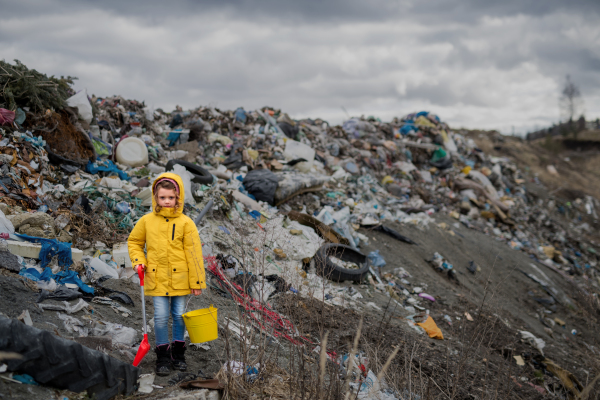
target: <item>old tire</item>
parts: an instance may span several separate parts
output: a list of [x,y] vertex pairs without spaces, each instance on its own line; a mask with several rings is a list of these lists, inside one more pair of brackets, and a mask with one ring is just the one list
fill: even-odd
[[[339,282],[348,280],[358,282],[362,280],[369,271],[369,265],[368,258],[358,251],[347,245],[330,243],[322,246],[317,252],[315,256],[315,267],[318,274],[331,280]],[[359,269],[348,269],[335,265],[328,257],[333,256],[342,260],[353,262],[361,266]]]
[[192,182],[208,185],[213,183],[213,177],[211,173],[207,170],[193,163],[182,160],[169,160],[166,166],[166,171],[171,171],[175,165],[180,165],[185,167],[187,171],[188,171],[194,175]]
[[75,342],[55,336],[49,332],[28,326],[15,319],[0,317],[0,351],[13,352],[20,354],[23,358],[12,360],[5,360],[8,370],[31,375],[38,383],[76,392],[87,390],[89,396],[99,400],[108,400],[120,394],[128,395],[135,392],[140,369],[109,356],[101,352],[90,349]]

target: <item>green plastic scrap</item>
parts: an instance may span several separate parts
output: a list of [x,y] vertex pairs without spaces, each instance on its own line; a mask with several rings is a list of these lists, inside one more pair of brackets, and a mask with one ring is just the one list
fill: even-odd
[[446,151],[441,147],[438,147],[433,153],[430,162],[434,163],[439,161],[445,158],[447,155]]
[[97,140],[93,140],[92,142],[96,152],[98,156],[107,155],[109,155],[109,151],[107,146],[103,143]]

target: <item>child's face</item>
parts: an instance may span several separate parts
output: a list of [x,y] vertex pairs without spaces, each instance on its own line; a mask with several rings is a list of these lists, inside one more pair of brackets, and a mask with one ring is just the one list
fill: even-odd
[[171,189],[159,188],[157,194],[158,206],[165,208],[173,208],[176,203],[176,194],[175,190]]

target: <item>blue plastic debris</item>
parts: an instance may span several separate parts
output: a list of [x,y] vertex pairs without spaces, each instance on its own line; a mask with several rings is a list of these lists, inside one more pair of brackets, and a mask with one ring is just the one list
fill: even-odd
[[170,147],[174,146],[179,139],[182,132],[182,129],[177,129],[170,132],[167,138],[170,142],[169,143],[169,147]]
[[375,250],[368,254],[367,258],[369,259],[371,266],[380,268],[385,266],[386,262],[383,257],[379,254],[379,250]]
[[130,208],[128,203],[124,201],[116,204],[116,210],[123,214],[127,214],[130,212]]
[[261,213],[259,211],[253,210],[248,213],[248,214],[256,220],[260,220],[261,216]]
[[240,107],[235,110],[235,115],[236,121],[246,124],[247,116],[245,110],[242,108]]
[[118,175],[121,180],[128,180],[130,179],[126,173],[118,168],[111,160],[99,160],[95,162],[88,161],[88,163],[86,166],[86,171],[92,174],[96,174],[100,172],[114,173],[118,174]]
[[41,281],[47,282],[53,279],[59,284],[65,285],[66,284],[75,284],[80,288],[82,292],[93,294],[95,289],[87,285],[82,282],[77,272],[69,270],[61,271],[54,275],[49,267],[46,267],[41,274],[36,268],[23,268],[19,273],[19,275],[36,282]]
[[60,242],[55,239],[50,239],[34,237],[22,234],[16,234],[16,236],[33,243],[37,243],[42,245],[39,256],[42,268],[46,267],[50,262],[54,256],[58,256],[58,264],[63,267],[67,267],[72,266],[71,243]]
[[20,375],[13,375],[12,378],[13,379],[20,382],[24,384],[35,385],[39,385],[34,379],[33,377],[27,374],[22,374]]

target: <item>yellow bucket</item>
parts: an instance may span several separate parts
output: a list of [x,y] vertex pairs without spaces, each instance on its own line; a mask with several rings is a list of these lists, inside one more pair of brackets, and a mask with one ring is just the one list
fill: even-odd
[[188,313],[183,314],[183,319],[190,337],[190,343],[202,343],[211,341],[218,338],[217,311],[219,310],[211,305],[209,306],[211,307],[187,312]]

